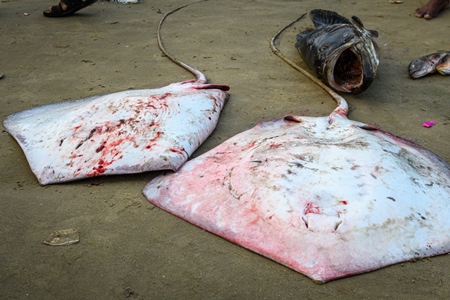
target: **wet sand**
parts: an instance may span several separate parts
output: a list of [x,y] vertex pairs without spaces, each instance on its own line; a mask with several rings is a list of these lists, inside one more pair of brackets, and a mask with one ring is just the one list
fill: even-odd
[[[0,230],[0,298],[5,299],[281,299],[381,299],[447,299],[450,295],[450,257],[446,255],[395,265],[372,272],[319,285],[303,275],[198,228],[151,205],[141,193],[145,184],[160,173],[103,177],[58,185],[40,186],[31,171],[24,155],[17,143],[2,129],[0,147],[1,191]],[[327,8],[349,17],[357,14],[367,28],[378,30],[381,62],[376,80],[367,91],[357,96],[343,95],[350,104],[350,119],[376,125],[384,130],[418,143],[450,161],[450,101],[450,85],[448,76],[434,75],[415,81],[408,78],[407,65],[415,58],[440,50],[449,50],[450,9],[446,9],[437,19],[428,21],[414,17],[413,11],[426,1],[406,1],[402,4],[391,4],[387,1],[324,1],[318,6],[315,1],[260,1],[211,1],[187,7],[168,18],[162,33],[167,50],[181,60],[204,71],[211,82],[231,85],[230,96],[214,133],[193,155],[198,156],[236,134],[264,120],[279,118],[287,114],[322,116],[332,112],[335,103],[315,85],[272,53],[269,46],[270,39],[279,29],[302,14],[314,8]],[[153,88],[192,78],[191,74],[174,64],[161,54],[156,41],[156,26],[164,13],[189,1],[148,1],[133,5],[99,2],[71,17],[51,20],[42,16],[42,11],[52,3],[47,0],[23,1],[3,0],[0,11],[0,74],[5,75],[0,81],[1,120],[12,113],[40,105],[130,89]],[[309,19],[305,18],[284,34],[280,41],[281,51],[292,60],[305,66],[294,47],[296,33],[311,26]],[[54,247],[41,243],[52,231],[75,227],[80,233],[80,244]],[[432,128],[424,128],[420,124],[431,119],[438,123]]]

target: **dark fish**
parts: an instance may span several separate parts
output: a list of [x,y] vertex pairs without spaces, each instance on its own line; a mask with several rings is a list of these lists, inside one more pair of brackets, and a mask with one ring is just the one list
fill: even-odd
[[443,75],[450,75],[450,52],[441,52],[437,53],[433,53],[419,58],[412,61],[409,66],[409,76],[414,79],[420,78],[429,74],[435,73],[436,71]]
[[310,11],[311,19],[316,28],[307,30],[297,35],[297,42],[295,46],[298,50],[303,59],[309,66],[322,80],[336,91],[357,94],[367,89],[372,82],[376,74],[379,62],[378,55],[378,48],[373,38],[378,36],[378,32],[373,30],[366,30],[358,17],[353,16],[351,21],[335,12],[317,9]]

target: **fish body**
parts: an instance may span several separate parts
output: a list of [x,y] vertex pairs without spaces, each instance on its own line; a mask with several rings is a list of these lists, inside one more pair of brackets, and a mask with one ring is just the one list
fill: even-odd
[[186,4],[171,11],[164,15],[159,24],[157,34],[159,47],[166,57],[195,75],[197,79],[174,83],[161,88],[122,91],[115,93],[44,105],[9,115],[3,122],[7,132],[15,138],[24,152],[32,170],[41,185],[71,181],[97,176],[138,173],[159,170],[177,170],[213,131],[218,121],[220,113],[228,97],[229,86],[220,84],[208,84],[206,76],[198,70],[176,59],[164,48],[161,38],[161,27],[166,17],[188,5]]
[[303,59],[319,78],[335,90],[341,92],[356,94],[363,92],[370,86],[376,75],[379,63],[378,52],[378,48],[374,40],[379,34],[375,31],[365,29],[360,19],[354,16],[351,21],[335,12],[325,10],[315,9],[310,12],[311,19],[316,28],[302,32],[296,36],[297,41],[295,46]]
[[371,271],[382,267],[416,258],[431,256],[450,252],[450,166],[436,155],[411,142],[364,124],[350,120],[340,115],[334,115],[330,124],[330,117],[308,117],[290,116],[280,119],[263,122],[248,130],[233,137],[206,153],[187,162],[175,173],[168,172],[152,180],[144,189],[144,193],[151,203],[191,223],[295,270],[317,281],[323,282]]
[[137,173],[164,169],[177,170],[213,131],[218,121],[219,115],[225,103],[227,86],[200,83],[192,81],[176,83],[156,89],[131,90],[71,101],[60,102],[37,107],[10,115],[4,121],[5,128],[17,141],[24,151],[32,170],[42,185],[77,180],[93,176]]
[[450,75],[450,52],[437,52],[439,53],[434,53],[427,55],[421,57],[412,61],[409,65],[409,76],[414,79],[417,79],[433,73],[437,72],[443,75]]

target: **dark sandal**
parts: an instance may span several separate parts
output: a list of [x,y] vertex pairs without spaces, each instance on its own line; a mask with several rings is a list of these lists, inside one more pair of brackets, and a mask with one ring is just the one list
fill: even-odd
[[[57,6],[52,6],[51,10],[49,11],[47,10],[43,12],[44,16],[49,17],[63,17],[68,16],[73,14],[79,10],[88,6],[92,4],[98,0],[61,0],[58,4]],[[63,3],[67,6],[66,10],[62,9],[61,3]]]

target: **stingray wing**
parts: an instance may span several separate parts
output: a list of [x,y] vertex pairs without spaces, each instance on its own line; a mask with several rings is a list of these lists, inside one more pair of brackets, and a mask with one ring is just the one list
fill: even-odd
[[227,86],[199,84],[192,81],[172,84],[158,89],[132,90],[83,99],[52,104],[38,107],[11,115],[5,119],[4,124],[7,130],[18,142],[22,148],[34,173],[41,184],[45,184],[69,181],[100,175],[124,174],[166,169],[177,170],[197,148],[211,133],[217,124],[220,112],[225,103]]
[[261,123],[255,127],[232,138],[201,156],[189,161],[176,172],[157,177],[144,188],[144,195],[155,205],[202,228],[287,266],[316,280],[324,282],[342,277],[369,271],[413,258],[442,254],[450,251],[450,178],[449,165],[434,154],[410,142],[377,130],[363,130],[360,124],[338,116],[330,126],[327,118],[294,117]]

